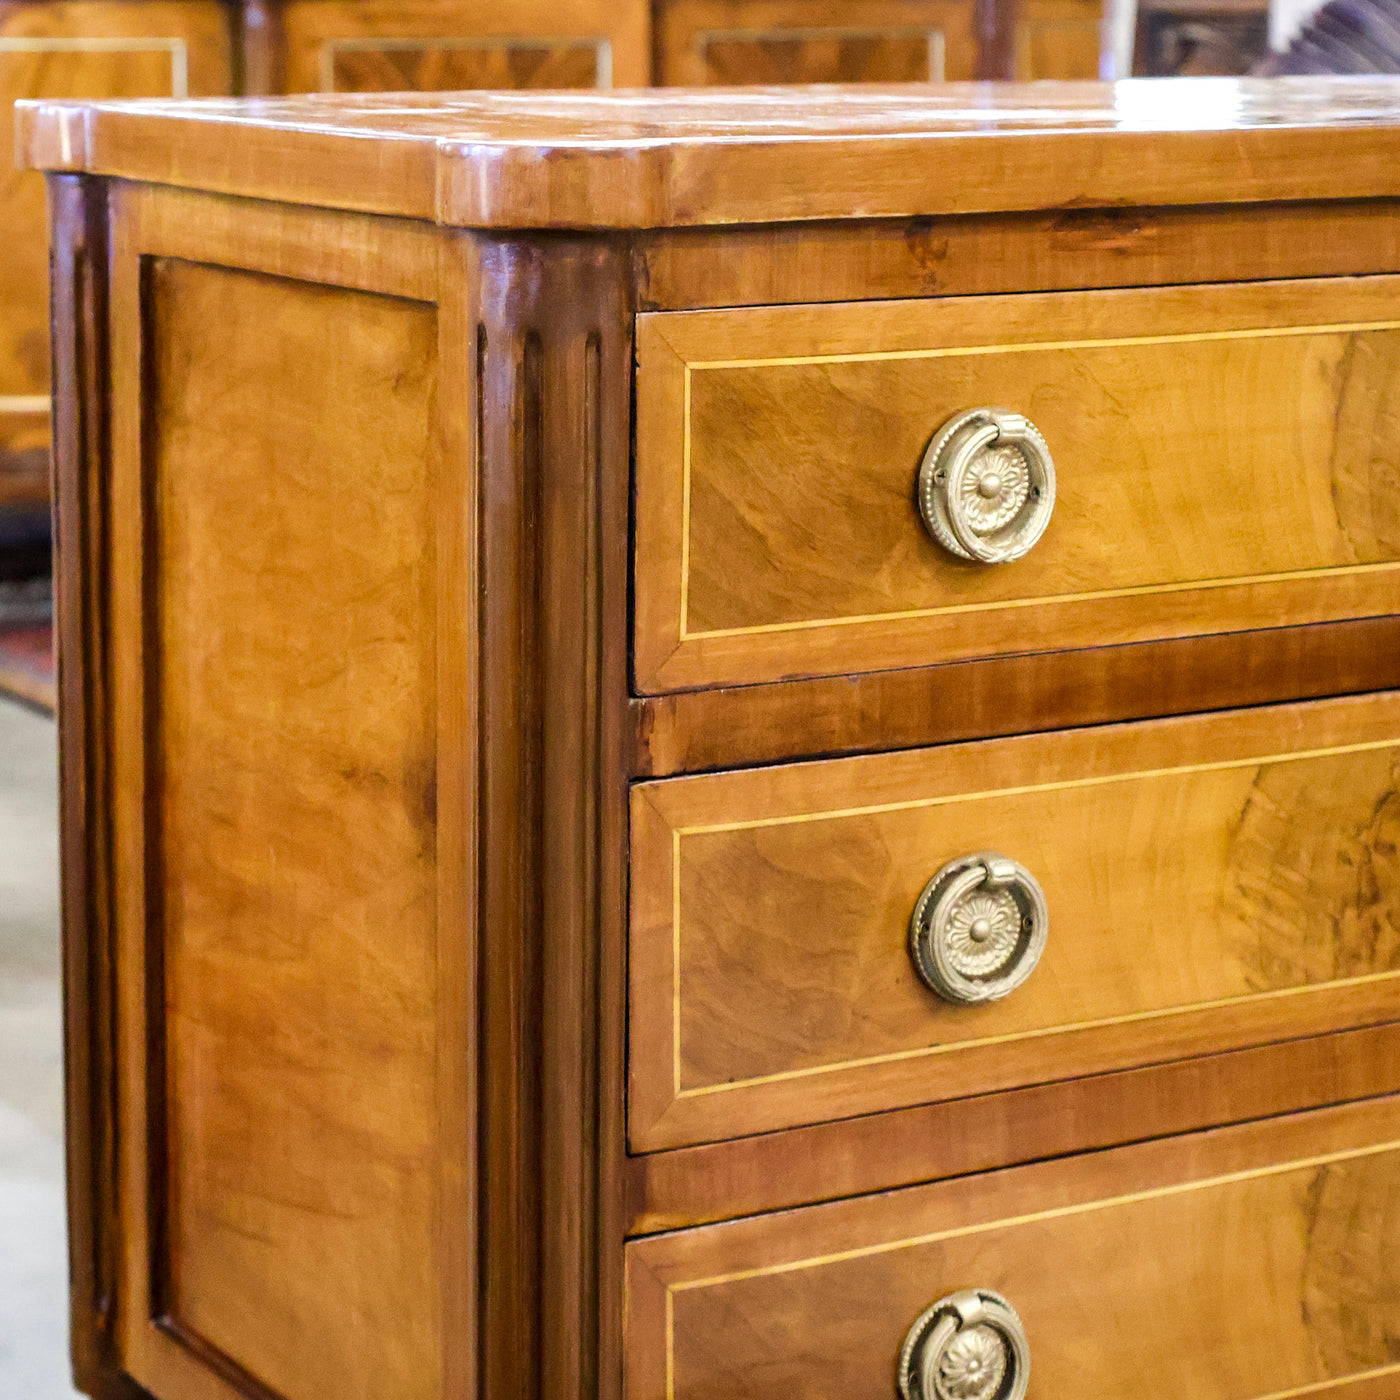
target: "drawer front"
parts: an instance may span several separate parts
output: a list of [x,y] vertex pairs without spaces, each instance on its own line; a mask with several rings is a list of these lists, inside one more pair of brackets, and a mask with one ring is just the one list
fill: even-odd
[[[1390,1400],[1400,1387],[1400,1105],[1387,1099],[1308,1115],[641,1240],[628,1245],[628,1400],[894,1400],[905,1334],[925,1309],[960,1290],[989,1289],[1009,1301],[1022,1326],[1034,1400],[1109,1400],[1162,1395],[1178,1400],[1271,1400],[1325,1394],[1357,1400]],[[969,1374],[968,1348],[951,1362],[949,1396],[991,1400]],[[997,1333],[981,1339],[995,1357],[1005,1344]]]
[[[645,692],[927,664],[958,658],[1221,632],[1394,612],[1400,603],[1400,277],[1364,278],[654,314],[638,317],[635,682]],[[1020,559],[996,564],[966,561],[936,542],[917,503],[920,465],[938,430],[960,413],[998,407],[1038,428],[1054,464],[1054,496],[996,495],[988,447],[955,479],[987,488],[1016,524],[1049,508],[1048,528]],[[986,523],[982,502],[957,507]],[[1006,419],[1012,454],[1024,454]]]
[[[638,1151],[711,1141],[1393,1019],[1400,1005],[1400,697],[1387,694],[639,784],[632,792],[630,1138]],[[965,960],[980,916],[1014,941],[1021,914],[1049,930],[1035,968],[1002,999],[971,1004],[922,980],[910,951],[910,917],[927,885],[947,865],[988,851],[1018,862],[1041,889],[1046,910],[1037,916],[1014,882],[1000,894],[979,878],[949,903],[938,946]],[[1009,980],[1031,965],[1030,938],[1002,945]]]

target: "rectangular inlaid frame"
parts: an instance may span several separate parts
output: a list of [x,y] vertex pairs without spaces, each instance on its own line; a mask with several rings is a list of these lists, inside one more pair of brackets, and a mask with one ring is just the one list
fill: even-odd
[[[724,465],[701,482],[692,406],[701,377],[915,363],[1006,361],[1022,354],[1135,353],[1146,347],[1172,350],[1230,342],[1257,345],[1397,330],[1395,276],[1327,282],[1284,279],[1141,289],[1102,287],[1075,291],[646,313],[638,317],[634,686],[643,695],[901,668],[957,660],[1212,634],[1395,612],[1400,565],[1395,559],[1309,561],[1302,567],[1248,569],[1117,583],[979,594],[965,590],[867,607],[834,602],[841,590],[798,579],[791,588],[812,587],[820,602],[803,597],[791,616],[765,613],[767,581],[755,567],[752,588],[765,602],[747,600],[744,619],[696,625],[692,581],[696,572],[695,501],[701,485],[713,496],[725,491]],[[914,575],[908,560],[928,543],[914,504],[917,455],[907,462],[908,531],[876,562],[904,580]],[[742,501],[733,510],[752,534],[791,523],[778,503]],[[853,495],[848,510],[888,511],[887,497],[904,494],[902,456],[884,471],[878,503]],[[802,448],[759,404],[748,431],[776,451]],[[769,530],[768,565],[781,573],[783,543]],[[853,441],[843,446],[849,459],[869,446]],[[854,494],[866,478],[851,471]],[[817,434],[826,424],[802,425]]]
[[[1190,775],[1272,769],[1397,749],[1400,709],[1393,691],[1341,699],[1020,737],[762,769],[674,778],[632,786],[629,1137],[634,1152],[663,1151],[1081,1077],[1393,1020],[1398,972],[1390,966],[1284,986],[1240,988],[1126,1008],[1092,1021],[1076,994],[1076,1015],[1007,1033],[984,1023],[977,1036],[933,1015],[909,1039],[862,1058],[814,1053],[800,1064],[774,1059],[745,1076],[732,1064],[704,1072],[684,1069],[683,1029],[688,1004],[726,1004],[723,961],[686,967],[682,887],[688,844],[709,837],[768,831],[844,830],[844,823],[943,808],[975,823],[982,802],[1066,794],[1092,811],[1117,787],[1143,790]],[[773,853],[773,869],[731,854],[721,866],[734,899],[726,930],[744,930],[745,973],[767,989],[785,976],[763,959],[772,947],[763,899],[794,898],[804,861]],[[893,1000],[895,979],[905,966],[903,926],[891,926],[879,974],[864,973]],[[803,849],[808,866],[843,850],[840,836]],[[783,1001],[777,994],[749,1019],[783,1018]],[[800,1011],[783,1030],[800,1040]]]
[[167,1130],[161,924],[157,878],[161,857],[157,759],[161,712],[153,682],[159,659],[151,450],[149,345],[151,268],[159,258],[437,306],[437,396],[430,407],[433,465],[428,469],[436,544],[434,600],[437,678],[435,879],[436,961],[433,1209],[435,1252],[432,1262],[440,1352],[436,1365],[442,1395],[468,1395],[474,1386],[474,1097],[475,823],[475,629],[468,625],[475,589],[475,460],[469,413],[472,352],[460,282],[441,274],[442,239],[432,226],[261,206],[171,191],[115,186],[112,193],[109,327],[112,387],[108,550],[102,566],[110,635],[112,882],[110,943],[115,957],[116,1170],[121,1226],[116,1262],[116,1344],[122,1369],[152,1391],[227,1400],[235,1396],[272,1400],[278,1392],[216,1351],[173,1314],[168,1240]]

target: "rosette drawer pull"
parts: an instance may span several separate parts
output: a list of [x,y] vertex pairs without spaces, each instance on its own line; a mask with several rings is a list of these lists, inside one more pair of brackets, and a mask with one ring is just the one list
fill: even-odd
[[973,1004],[1000,999],[1021,985],[1030,976],[1044,949],[1048,932],[1048,907],[1039,883],[1023,865],[993,851],[960,857],[944,866],[925,886],[910,920],[910,953],[920,978],[938,995],[952,1002]]
[[956,415],[940,429],[927,449],[918,476],[918,500],[924,523],[938,544],[960,558],[988,564],[1006,563],[1024,556],[1044,534],[1053,510],[1056,490],[1054,465],[1046,441],[1027,417],[998,408],[978,408]]
[[993,1291],[975,1288],[945,1297],[922,1314],[908,1333],[899,1362],[899,1387],[903,1400],[1023,1400],[1027,1393],[1030,1368],[1029,1346],[1022,1323],[1007,1300]]

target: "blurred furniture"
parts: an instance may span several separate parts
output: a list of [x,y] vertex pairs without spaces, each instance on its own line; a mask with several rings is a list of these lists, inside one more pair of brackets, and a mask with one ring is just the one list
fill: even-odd
[[72,1337],[80,1385],[103,1400],[1023,1400],[1142,1398],[1390,1397],[1400,1361],[1400,81],[1206,81],[364,99],[35,106],[20,121],[25,160],[50,170],[55,286]]
[[1400,0],[1330,0],[1305,21],[1283,51],[1271,55],[1257,66],[1257,71],[1264,76],[1400,73]]
[[1268,0],[1138,0],[1134,72],[1148,77],[1246,74],[1268,51]]
[[[48,464],[47,262],[42,181],[12,166],[11,107],[16,98],[92,98],[483,89],[602,88],[614,86],[923,81],[980,77],[1092,78],[1098,75],[1101,5],[1094,0],[653,0],[550,0],[243,0],[0,0],[0,240],[7,254],[0,261],[0,475],[38,499],[46,497]],[[0,528],[0,560],[7,548]]]

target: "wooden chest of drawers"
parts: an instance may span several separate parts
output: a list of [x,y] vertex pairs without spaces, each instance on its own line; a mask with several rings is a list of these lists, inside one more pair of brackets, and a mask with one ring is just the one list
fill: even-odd
[[55,267],[74,1348],[79,1383],[94,1396],[172,1400],[857,1400],[1390,1399],[1400,1379],[1400,83],[1201,84],[305,102],[36,106],[21,113],[23,151],[50,175]]

